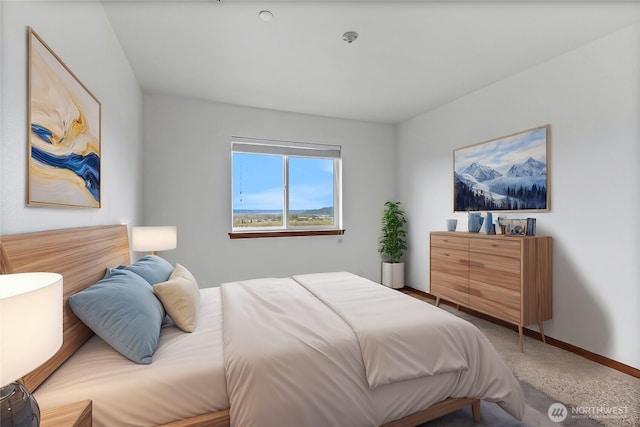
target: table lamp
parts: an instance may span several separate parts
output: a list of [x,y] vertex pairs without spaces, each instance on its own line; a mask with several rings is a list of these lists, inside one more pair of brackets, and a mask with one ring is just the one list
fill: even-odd
[[0,275],[0,426],[5,427],[24,427],[39,426],[40,416],[39,407],[35,399],[22,383],[18,380],[51,358],[63,344],[63,285],[62,275],[55,273],[19,273],[15,274]]
[[174,226],[141,226],[132,228],[132,250],[136,252],[149,252],[154,255],[159,251],[174,249],[177,247],[177,228]]

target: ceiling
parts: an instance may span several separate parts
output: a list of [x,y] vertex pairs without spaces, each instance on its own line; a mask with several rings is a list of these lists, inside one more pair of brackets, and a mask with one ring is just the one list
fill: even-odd
[[[401,122],[588,43],[640,20],[640,2],[613,2],[437,1],[243,1],[235,0],[209,1],[102,1],[107,15],[143,90],[147,92],[171,94],[219,102],[324,116],[388,123]],[[350,45],[341,36],[347,31],[357,31],[360,37]],[[263,22],[257,14],[266,9],[274,14],[272,21]]]

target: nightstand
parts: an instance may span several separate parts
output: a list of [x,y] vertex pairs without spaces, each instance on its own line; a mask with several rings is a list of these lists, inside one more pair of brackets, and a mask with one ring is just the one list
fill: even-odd
[[41,427],[92,427],[92,401],[88,400],[85,400],[56,408],[48,409],[41,412]]

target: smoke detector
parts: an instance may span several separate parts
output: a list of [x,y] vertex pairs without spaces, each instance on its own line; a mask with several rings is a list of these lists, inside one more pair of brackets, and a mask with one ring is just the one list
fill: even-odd
[[342,37],[342,39],[346,42],[350,44],[358,38],[358,33],[357,33],[353,31],[348,31],[350,32],[345,32]]
[[263,21],[267,22],[273,19],[273,13],[267,10],[263,10],[259,12],[259,16]]

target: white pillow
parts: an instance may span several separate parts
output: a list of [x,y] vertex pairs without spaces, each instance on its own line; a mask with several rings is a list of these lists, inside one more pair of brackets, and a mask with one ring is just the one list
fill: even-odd
[[175,268],[167,281],[153,285],[154,292],[164,307],[167,313],[177,327],[186,332],[193,332],[196,326],[200,303],[200,291],[195,277],[182,265],[176,264]]

